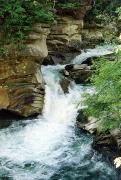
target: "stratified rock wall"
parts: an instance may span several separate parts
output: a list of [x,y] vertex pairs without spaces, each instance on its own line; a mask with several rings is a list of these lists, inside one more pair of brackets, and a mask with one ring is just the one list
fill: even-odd
[[8,56],[0,59],[0,109],[6,109],[8,110],[26,117],[31,115],[40,113],[42,111],[44,99],[44,84],[41,72],[41,64],[44,58],[48,55],[48,51],[46,43],[46,38],[49,33],[49,29],[47,28],[41,27],[45,25],[40,24],[36,24],[33,28],[33,32],[29,35],[28,39],[25,44],[25,48],[22,49],[18,51],[13,45],[4,45],[4,47],[8,48]]
[[[86,13],[91,9],[92,1],[87,0],[79,7],[72,9],[64,10],[66,9],[57,9],[55,20],[54,24],[42,23],[38,23],[33,26],[33,31],[29,34],[28,38],[21,49],[17,50],[17,44],[5,44],[2,46],[8,50],[7,56],[3,58],[2,56],[0,59],[0,109],[6,109],[23,116],[27,116],[40,113],[42,111],[44,99],[44,84],[41,73],[41,64],[56,64],[60,63],[65,64],[70,63],[72,59],[76,56],[81,53],[81,49],[85,48],[85,40],[87,49],[89,47],[88,43],[91,44],[92,40],[97,44],[96,39],[99,40],[103,39],[103,35],[99,28],[87,27],[84,22],[84,18]],[[80,72],[83,72],[79,70],[75,75],[75,71],[71,74],[74,74],[76,80],[80,76]],[[42,62],[44,58],[45,62]],[[45,42],[47,38],[47,43]],[[49,56],[47,55],[49,51]],[[2,36],[1,32],[0,36]],[[83,80],[79,80],[79,82]]]

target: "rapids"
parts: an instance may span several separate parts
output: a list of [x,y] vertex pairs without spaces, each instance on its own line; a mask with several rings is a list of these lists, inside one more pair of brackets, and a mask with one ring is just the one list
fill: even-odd
[[91,145],[93,138],[90,134],[86,134],[77,129],[75,125],[77,114],[78,116],[78,109],[83,108],[82,99],[82,93],[86,91],[91,91],[91,89],[83,86],[77,85],[72,82],[70,86],[68,94],[64,94],[59,84],[61,76],[59,72],[64,66],[59,65],[55,66],[50,66],[42,67],[43,76],[46,83],[46,89],[45,102],[43,111],[42,115],[33,120],[15,122],[8,127],[0,130],[0,180],[119,180],[115,169],[110,163],[105,161],[102,156],[98,154],[92,149]]

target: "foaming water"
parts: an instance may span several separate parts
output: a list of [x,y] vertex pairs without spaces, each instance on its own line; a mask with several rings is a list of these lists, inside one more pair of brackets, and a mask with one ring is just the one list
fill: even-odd
[[59,65],[57,66],[51,66],[43,67],[42,70],[46,84],[45,107],[44,105],[43,115],[34,120],[27,121],[14,123],[6,129],[0,129],[0,180],[4,179],[11,180],[86,180],[102,180],[106,179],[113,180],[117,179],[116,173],[112,166],[102,160],[101,156],[98,155],[91,149],[92,137],[88,134],[79,133],[75,127],[75,123],[78,112],[80,102],[82,98],[81,96],[83,92],[89,90],[85,87],[76,85],[72,83],[68,94],[64,94],[59,84],[60,77],[59,71],[64,67]]
[[75,58],[72,62],[75,64],[80,64],[86,60],[87,58],[92,57],[97,57],[105,55],[111,54],[117,50],[115,49],[121,48],[121,45],[115,46],[110,45],[107,45],[103,46],[98,46],[94,49],[87,49],[85,53],[85,51],[81,51],[83,52]]

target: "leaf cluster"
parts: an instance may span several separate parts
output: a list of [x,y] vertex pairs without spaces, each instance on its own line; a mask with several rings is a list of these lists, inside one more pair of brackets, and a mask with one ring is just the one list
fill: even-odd
[[92,85],[95,89],[95,92],[92,94],[87,94],[85,95],[86,99],[85,100],[85,104],[87,105],[87,109],[85,111],[86,114],[90,116],[96,117],[100,122],[100,128],[105,131],[119,126],[121,122],[121,52],[118,52],[116,56],[116,60],[114,61],[109,61],[108,59],[102,58],[99,59],[98,62],[94,63],[93,67],[95,73],[92,75],[91,80]]
[[3,43],[7,43],[16,41],[20,41],[24,39],[25,39],[26,35],[31,29],[33,23],[35,22],[46,21],[50,22],[53,21],[54,18],[52,13],[50,10],[52,3],[51,1],[47,1],[41,0],[42,1],[36,0],[37,1],[31,0],[0,0],[0,28],[1,26],[0,32],[4,32],[4,37],[2,36],[1,42]]
[[60,2],[57,6],[62,8],[63,9],[72,9],[78,7],[79,7],[80,3],[79,2],[75,2],[71,3],[73,2],[67,2],[69,3],[60,4]]
[[116,9],[116,13],[118,14],[118,20],[121,20],[121,7],[119,7]]
[[114,2],[110,0],[109,1],[101,0],[96,0],[95,3],[95,4],[90,12],[90,14],[96,23],[97,22],[99,24],[107,25],[108,24],[115,22],[117,17],[116,16],[116,6]]

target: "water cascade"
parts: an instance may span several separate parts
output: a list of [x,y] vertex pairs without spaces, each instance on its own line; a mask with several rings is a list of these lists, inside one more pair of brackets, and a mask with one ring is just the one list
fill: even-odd
[[96,57],[103,56],[111,54],[115,52],[117,48],[121,48],[121,45],[115,46],[109,45],[106,45],[102,46],[98,46],[94,49],[87,49],[85,53],[85,50],[82,50],[82,53],[75,58],[72,62],[75,64],[80,64],[86,60],[88,58],[92,57]]
[[61,76],[59,72],[64,67],[60,65],[56,66],[50,66],[42,67],[43,74],[46,84],[46,88],[45,103],[42,116],[38,116],[36,119],[32,120],[15,122],[7,128],[0,130],[0,180],[68,180],[117,180],[117,175],[115,170],[110,163],[104,161],[102,157],[94,151],[92,149],[91,145],[93,137],[89,134],[86,134],[77,129],[75,125],[76,119],[78,113],[78,109],[84,107],[80,102],[82,98],[82,93],[85,91],[89,91],[90,89],[79,85],[75,85],[73,82],[70,86],[68,94],[64,94],[59,84],[59,80]]

